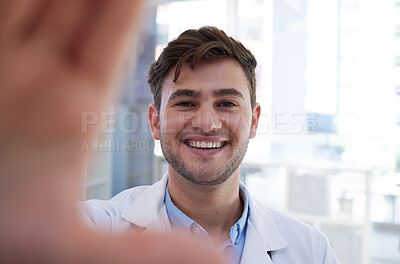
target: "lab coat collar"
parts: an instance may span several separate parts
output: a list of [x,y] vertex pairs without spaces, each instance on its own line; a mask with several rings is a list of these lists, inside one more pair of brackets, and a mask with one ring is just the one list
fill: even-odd
[[273,263],[268,255],[268,251],[273,252],[287,247],[288,246],[286,241],[277,227],[271,216],[269,211],[254,200],[245,185],[241,182],[240,184],[246,191],[249,198],[249,205],[250,211],[246,234],[246,238],[241,261],[241,264],[254,263],[260,263],[273,264]]
[[[267,253],[269,251],[276,251],[287,247],[287,243],[278,229],[271,216],[269,211],[253,200],[248,190],[244,184],[239,184],[245,189],[249,199],[249,206],[250,210],[246,234],[246,239],[243,251],[241,264],[254,263],[255,259],[259,263],[273,264],[272,263]],[[157,182],[143,191],[130,207],[126,211],[122,213],[122,218],[136,226],[145,229],[145,232],[153,231],[170,232],[171,228],[164,201],[166,185],[168,181],[168,176],[164,175],[161,180]]]
[[164,201],[165,192],[166,186],[168,179],[167,175],[164,175],[161,180],[150,186],[144,191],[140,195],[126,211],[122,213],[121,217],[125,220],[140,228],[145,229],[146,232],[153,231],[167,232],[171,231],[171,228],[166,209]]

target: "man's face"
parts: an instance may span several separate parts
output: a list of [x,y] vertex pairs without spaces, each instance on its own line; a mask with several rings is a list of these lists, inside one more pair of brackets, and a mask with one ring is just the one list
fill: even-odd
[[193,183],[203,185],[217,185],[229,178],[238,168],[246,152],[249,139],[255,137],[260,111],[258,104],[253,111],[251,106],[248,80],[240,65],[234,59],[225,59],[214,62],[197,64],[193,71],[188,64],[183,66],[177,82],[173,82],[174,69],[169,73],[163,84],[160,111],[155,108],[154,104],[150,106],[149,115],[153,138],[161,140],[161,145],[164,156],[169,163],[169,168]]

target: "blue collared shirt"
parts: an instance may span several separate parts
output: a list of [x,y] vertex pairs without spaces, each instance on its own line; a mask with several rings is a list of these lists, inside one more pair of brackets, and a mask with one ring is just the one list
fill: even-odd
[[[244,188],[240,187],[240,193],[239,193],[244,205],[243,213],[241,217],[230,229],[230,238],[226,240],[223,244],[218,247],[218,251],[228,255],[230,259],[229,263],[235,264],[239,264],[240,262],[244,246],[247,226],[247,222],[249,211],[249,206],[247,194]],[[177,207],[175,205],[172,201],[168,190],[168,186],[167,184],[165,195],[165,204],[172,231],[176,233],[186,234],[198,238],[203,239],[211,243],[212,242],[208,234],[201,226],[191,219]]]

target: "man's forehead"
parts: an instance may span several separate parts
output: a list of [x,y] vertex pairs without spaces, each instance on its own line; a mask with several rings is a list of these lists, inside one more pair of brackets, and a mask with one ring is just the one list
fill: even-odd
[[[212,60],[199,61],[192,67],[190,62],[183,63],[178,71],[179,78],[175,81],[179,82],[184,75],[197,75],[201,74],[205,71],[212,69],[213,72],[220,72],[226,70],[233,70],[238,72],[242,72],[245,75],[244,71],[238,61],[232,58],[227,57],[227,58],[216,59]],[[164,80],[173,80],[175,76],[177,65],[174,65],[165,76]]]
[[182,89],[186,89],[204,93],[212,93],[216,90],[227,89],[231,88],[238,90],[248,89],[250,85],[248,79],[239,63],[232,59],[222,59],[217,61],[197,63],[193,70],[189,63],[185,63],[180,70],[179,78],[174,83],[173,81],[175,74],[175,67],[169,72],[164,80],[162,90],[163,97],[169,97],[175,90]]

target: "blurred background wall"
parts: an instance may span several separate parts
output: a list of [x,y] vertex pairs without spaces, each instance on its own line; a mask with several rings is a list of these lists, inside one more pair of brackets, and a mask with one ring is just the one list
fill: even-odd
[[127,62],[118,102],[107,116],[114,129],[95,142],[88,142],[96,151],[96,157],[88,164],[85,198],[107,199],[123,190],[134,186],[153,183],[165,173],[167,165],[157,144],[151,137],[147,122],[147,110],[152,98],[146,80],[148,68],[168,42],[187,29],[210,25],[216,26],[238,39],[253,52],[258,61],[257,74],[257,96],[262,108],[262,115],[257,137],[251,141],[247,155],[241,169],[241,180],[247,184],[253,195],[266,206],[286,213],[321,229],[328,237],[342,264],[379,264],[400,263],[400,0],[184,0],[178,1],[150,0],[145,3],[140,31],[135,33],[140,42],[132,48],[133,56]]

